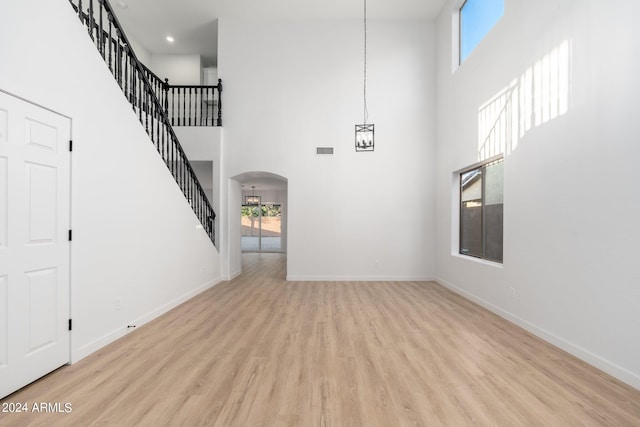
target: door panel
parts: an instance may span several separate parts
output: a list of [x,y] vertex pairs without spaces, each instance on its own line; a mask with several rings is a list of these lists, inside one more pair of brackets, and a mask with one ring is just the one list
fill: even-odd
[[27,144],[35,148],[37,148],[51,152],[57,152],[57,128],[35,121],[31,119],[27,119],[25,123],[26,125],[26,140]]
[[[8,232],[7,216],[8,212],[8,166],[7,157],[0,157],[0,250],[6,249],[7,244]],[[0,140],[0,146],[2,143]]]
[[70,136],[70,119],[1,92],[0,94],[0,399],[70,361],[68,321],[69,317],[69,243],[66,238],[70,222],[70,154],[66,149]]
[[8,364],[8,291],[8,279],[6,275],[4,276],[0,276],[0,369],[1,369]]
[[56,314],[58,306],[57,301],[57,288],[56,269],[47,269],[43,270],[25,273],[28,281],[29,297],[29,310],[28,314],[29,322],[29,344],[27,355],[28,356],[37,351],[56,343]]
[[56,168],[44,165],[26,162],[25,165],[28,229],[28,239],[27,244],[54,243],[56,231],[56,217],[57,183]]

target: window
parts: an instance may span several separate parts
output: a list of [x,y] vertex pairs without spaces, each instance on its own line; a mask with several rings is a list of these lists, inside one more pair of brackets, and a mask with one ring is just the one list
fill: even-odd
[[459,253],[501,263],[503,259],[503,159],[501,158],[470,170],[460,173],[460,232]]
[[459,17],[459,63],[462,63],[500,19],[504,14],[504,0],[466,0],[460,8]]

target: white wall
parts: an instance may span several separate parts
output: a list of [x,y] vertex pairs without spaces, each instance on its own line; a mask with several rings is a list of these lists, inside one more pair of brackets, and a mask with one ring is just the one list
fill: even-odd
[[[368,100],[371,122],[376,124],[376,150],[372,153],[354,153],[354,125],[362,122],[363,27],[360,21],[244,21],[221,19],[219,23],[219,51],[218,72],[224,83],[223,95],[227,178],[249,171],[272,172],[288,179],[288,278],[293,280],[384,279],[413,279],[434,277],[434,67],[435,37],[433,25],[420,21],[370,21],[368,38]],[[316,156],[316,146],[335,146],[334,156]]]
[[[218,282],[222,276],[219,255],[202,229],[197,229],[198,221],[87,35],[67,2],[44,2],[37,0],[9,0],[4,3],[0,23],[4,37],[0,37],[0,88],[71,117],[74,148],[72,159],[72,223],[74,240],[71,245],[72,340],[72,359],[77,360],[127,333],[127,324],[140,325],[162,313],[176,304]],[[121,310],[116,310],[115,301],[121,299]]]
[[140,44],[137,40],[133,38],[127,33],[127,37],[131,46],[139,61],[144,65],[149,68],[151,63],[151,53]]
[[[640,389],[640,271],[634,258],[640,238],[640,199],[637,184],[637,160],[640,156],[637,125],[640,114],[640,90],[635,71],[640,68],[640,29],[635,18],[640,15],[640,3],[633,1],[564,1],[546,0],[531,2],[507,0],[503,19],[456,72],[451,73],[451,0],[438,19],[437,92],[437,272],[438,280],[557,345]],[[540,124],[520,127],[505,157],[504,266],[489,265],[453,254],[457,249],[455,239],[457,202],[452,187],[453,171],[478,161],[478,113],[481,106],[494,95],[533,69],[548,77],[547,82],[555,81],[549,73],[563,43],[569,47],[570,88],[566,114],[546,114],[542,108]],[[546,100],[544,79],[540,99]],[[532,85],[526,84],[518,90],[526,92]],[[521,113],[518,120],[532,117]]]
[[226,226],[226,240],[224,241],[223,252],[226,261],[224,273],[225,273],[225,279],[229,280],[239,275],[242,271],[241,248],[241,217],[237,212],[242,203],[241,191],[241,184],[237,181],[232,179],[228,179],[228,198],[229,214],[224,217],[223,222]]
[[165,54],[151,53],[151,62],[148,66],[155,74],[163,80],[168,77],[170,85],[200,85],[202,76],[201,65],[201,59],[200,55],[194,54]]

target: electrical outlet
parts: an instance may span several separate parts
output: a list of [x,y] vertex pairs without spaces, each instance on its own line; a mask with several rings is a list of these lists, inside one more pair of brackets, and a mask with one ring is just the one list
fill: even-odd
[[514,299],[515,299],[516,295],[516,291],[514,287],[511,287],[510,290],[511,294],[511,298]]
[[201,269],[202,277],[205,277],[206,273],[206,267],[204,266],[203,265]]
[[114,302],[114,306],[115,310],[121,310],[122,306],[122,300],[121,298],[117,298]]

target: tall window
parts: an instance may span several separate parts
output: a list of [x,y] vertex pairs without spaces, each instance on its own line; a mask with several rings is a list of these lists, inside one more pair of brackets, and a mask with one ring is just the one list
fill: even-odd
[[472,256],[502,263],[503,257],[503,158],[494,161],[464,172],[460,174],[460,254]]
[[459,50],[460,56],[459,60],[461,64],[475,48],[486,35],[491,30],[504,14],[504,0],[466,0],[461,7],[459,15],[460,21],[459,25],[460,33],[460,46]]

